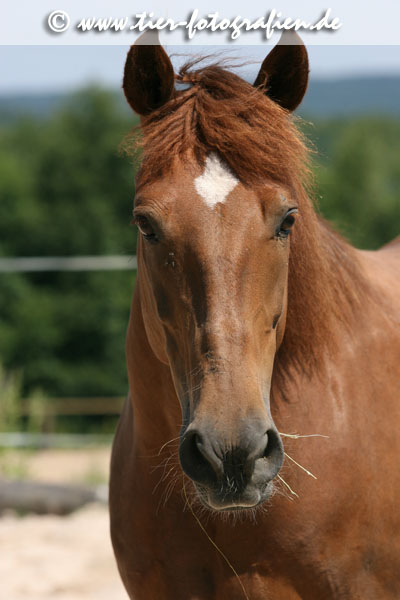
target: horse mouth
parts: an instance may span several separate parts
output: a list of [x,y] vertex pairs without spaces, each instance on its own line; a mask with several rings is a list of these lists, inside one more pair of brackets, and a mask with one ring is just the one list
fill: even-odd
[[194,484],[199,499],[202,505],[213,512],[220,513],[253,511],[271,498],[274,492],[274,485],[271,479],[261,488],[254,488],[247,490],[239,496],[224,493],[220,490],[210,489],[198,484]]

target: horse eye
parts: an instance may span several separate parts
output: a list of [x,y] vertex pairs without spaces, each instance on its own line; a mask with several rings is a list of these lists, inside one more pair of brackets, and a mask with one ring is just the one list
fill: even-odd
[[284,238],[289,236],[290,232],[291,229],[295,222],[295,216],[297,213],[297,209],[291,209],[286,215],[280,226],[279,233],[278,231],[278,236],[282,237]]
[[145,239],[153,242],[158,241],[158,239],[155,233],[153,228],[147,218],[140,215],[134,216],[134,222]]

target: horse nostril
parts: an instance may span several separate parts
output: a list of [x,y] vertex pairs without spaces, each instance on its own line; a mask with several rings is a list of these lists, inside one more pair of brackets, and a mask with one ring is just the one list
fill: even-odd
[[216,483],[217,479],[216,473],[221,470],[221,462],[211,449],[207,445],[202,435],[193,430],[184,435],[179,451],[180,461],[183,469],[190,478],[197,482],[210,485]]
[[203,457],[212,467],[217,476],[221,475],[223,468],[222,460],[216,454],[208,440],[205,441],[201,435],[196,434],[195,442],[199,451]]
[[271,472],[274,472],[273,478],[277,474],[282,466],[283,462],[284,456],[283,446],[279,434],[273,428],[267,431],[268,440],[264,451],[263,458],[267,459],[270,464],[271,468]]
[[272,429],[267,431],[267,444],[264,451],[263,457],[265,458],[269,458],[269,457],[275,450],[279,443],[278,437]]
[[201,452],[202,438],[198,433],[194,433],[193,436],[193,440],[197,447],[200,452]]

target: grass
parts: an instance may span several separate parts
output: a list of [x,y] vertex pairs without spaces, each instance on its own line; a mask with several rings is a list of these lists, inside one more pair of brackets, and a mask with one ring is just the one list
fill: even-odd
[[30,474],[29,469],[29,458],[32,454],[32,451],[28,450],[20,450],[0,449],[0,477],[11,479],[28,479]]

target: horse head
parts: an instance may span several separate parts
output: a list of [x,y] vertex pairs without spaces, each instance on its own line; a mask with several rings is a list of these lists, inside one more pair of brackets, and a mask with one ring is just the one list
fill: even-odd
[[271,496],[274,480],[283,464],[283,445],[272,417],[270,403],[271,383],[276,355],[284,337],[287,312],[289,256],[291,240],[302,211],[299,185],[305,152],[290,115],[301,101],[307,87],[308,65],[307,52],[295,33],[289,44],[280,42],[266,57],[253,86],[218,65],[188,65],[175,75],[170,59],[160,45],[137,44],[131,47],[126,61],[123,88],[129,104],[140,115],[143,134],[143,158],[137,181],[133,216],[140,232],[138,244],[138,285],[145,329],[152,350],[159,361],[169,366],[182,412],[179,454],[182,470],[191,478],[202,501],[213,510],[230,510],[254,507]]

